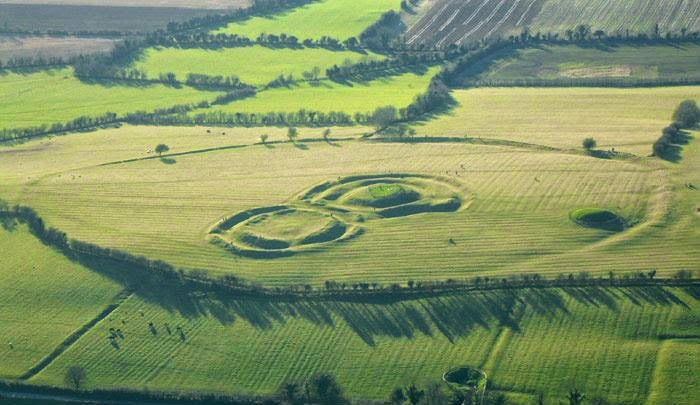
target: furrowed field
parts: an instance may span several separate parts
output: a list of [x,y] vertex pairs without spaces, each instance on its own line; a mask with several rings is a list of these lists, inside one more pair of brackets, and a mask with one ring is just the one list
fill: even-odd
[[[320,68],[321,77],[325,76],[326,69],[336,65],[350,64],[371,59],[379,60],[384,58],[370,52],[365,54],[348,51],[332,51],[320,48],[292,49],[277,49],[260,46],[210,50],[204,49],[151,48],[147,50],[135,67],[146,72],[149,77],[157,77],[162,73],[173,72],[183,82],[186,78],[188,73],[205,74],[212,76],[237,76],[245,83],[257,85],[267,84],[281,75],[290,75],[301,80],[303,72],[310,72],[316,67]],[[250,60],[255,60],[256,64],[251,64]]]
[[261,34],[280,34],[293,35],[300,39],[319,39],[324,36],[343,40],[353,37],[357,37],[386,11],[399,9],[400,1],[396,0],[358,0],[350,2],[341,0],[323,0],[317,2],[313,2],[286,12],[273,15],[256,17],[240,22],[233,22],[226,27],[214,32],[217,33],[235,34],[252,38],[256,38]]
[[201,91],[187,87],[177,89],[160,85],[150,85],[144,86],[115,84],[107,82],[85,83],[74,77],[70,68],[32,73],[9,73],[0,75],[0,128],[23,128],[69,121],[82,116],[97,116],[112,112],[120,115],[141,110],[151,110],[168,107],[179,104],[194,103],[206,100],[212,100],[222,93]]
[[63,38],[41,37],[7,36],[0,35],[0,61],[4,62],[10,59],[18,57],[32,57],[38,55],[46,57],[68,57],[87,53],[106,52],[113,48],[114,41],[110,39],[94,38],[79,38],[73,37]]
[[483,38],[506,37],[519,34],[525,29],[534,32],[563,34],[567,30],[572,29],[581,24],[589,25],[594,30],[603,30],[610,33],[630,31],[651,33],[655,24],[659,24],[659,30],[679,32],[683,29],[693,31],[700,28],[700,7],[697,3],[683,0],[666,0],[651,2],[644,0],[615,1],[605,0],[598,0],[583,2],[576,0],[518,0],[512,1],[490,0],[463,1],[459,0],[442,0],[421,11],[422,15],[409,28],[407,35],[408,43],[423,43],[440,46],[476,42]]

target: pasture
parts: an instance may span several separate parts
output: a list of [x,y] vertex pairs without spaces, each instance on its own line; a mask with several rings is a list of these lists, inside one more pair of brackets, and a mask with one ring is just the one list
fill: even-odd
[[[662,376],[672,370],[689,381],[697,367],[685,361],[678,368],[673,361],[683,350],[698,351],[696,339],[666,340],[665,335],[699,336],[700,303],[695,288],[682,289],[650,287],[646,289],[598,288],[497,291],[406,301],[394,304],[369,304],[342,302],[263,302],[256,300],[220,300],[214,297],[194,298],[177,291],[144,292],[144,297],[132,297],[31,381],[46,384],[60,384],[66,366],[85,363],[92,387],[133,387],[155,389],[204,389],[217,392],[272,393],[285,381],[304,378],[321,371],[333,372],[352,398],[384,399],[394,387],[439,380],[443,372],[455,366],[470,365],[486,370],[493,388],[531,402],[536,392],[546,391],[549,403],[557,403],[574,384],[592,397],[601,396],[613,401],[645,402],[653,383],[657,390],[673,389],[676,383]],[[108,342],[109,328],[120,328],[124,337],[117,340],[118,348]]]
[[308,39],[319,39],[325,36],[341,40],[359,36],[362,32],[376,21],[384,13],[390,10],[399,10],[400,0],[355,0],[351,2],[344,0],[321,0],[304,5],[282,13],[268,16],[257,16],[241,22],[233,22],[213,33],[235,34],[255,39],[261,34],[271,34],[278,35],[283,34],[295,36],[301,40]]
[[695,44],[680,45],[620,46],[600,44],[591,46],[562,45],[546,45],[530,48],[525,48],[476,66],[464,73],[464,79],[466,83],[494,86],[533,82],[570,84],[575,85],[578,81],[585,82],[591,79],[614,79],[616,83],[642,83],[647,82],[700,81],[700,46]]
[[162,85],[136,85],[105,82],[85,83],[74,77],[70,68],[26,73],[8,73],[0,75],[0,128],[24,128],[70,121],[82,116],[96,117],[111,112],[121,115],[142,110],[154,110],[158,108],[165,108],[180,104],[196,103],[207,100],[212,100],[222,93],[204,92],[189,87],[175,88]]
[[[320,130],[301,130],[298,142],[260,144],[259,135],[268,132],[284,140],[284,129],[222,129],[209,133],[202,129],[153,128],[130,127],[32,142],[13,148],[4,164],[7,199],[33,205],[52,225],[68,232],[72,237],[164,260],[189,268],[204,268],[219,274],[230,272],[271,285],[295,283],[322,284],[324,280],[402,282],[409,280],[508,274],[514,269],[558,274],[564,266],[568,271],[602,273],[657,268],[662,274],[696,266],[700,259],[694,246],[698,217],[693,214],[692,193],[680,184],[697,181],[698,174],[692,163],[699,151],[695,143],[685,148],[683,160],[672,170],[656,163],[627,159],[597,159],[578,152],[580,141],[578,133],[557,133],[573,151],[528,144],[477,144],[464,141],[464,132],[450,134],[435,128],[430,136],[453,136],[449,139],[425,140],[422,132],[416,137],[423,142],[390,143],[344,138],[367,130],[334,130],[332,143],[304,140],[310,136],[317,138]],[[315,185],[353,174],[381,175],[390,173],[415,173],[449,177],[462,186],[467,208],[456,212],[434,212],[358,223],[365,230],[361,236],[331,245],[319,251],[266,260],[239,256],[207,241],[209,229],[224,218],[246,210],[289,203]],[[573,210],[591,207],[614,210],[635,226],[621,233],[579,226],[568,218]],[[170,143],[173,156],[168,165],[145,152],[160,142]],[[57,155],[87,156],[67,166],[54,167]],[[591,130],[600,136],[610,123],[596,119]],[[33,156],[33,166],[21,167],[22,156]],[[668,118],[660,116],[654,125],[663,126]],[[665,254],[648,255],[649,246]],[[124,160],[150,157],[150,159],[119,163]],[[676,212],[678,216],[671,220],[667,212]]]
[[61,57],[66,58],[78,55],[102,52],[106,52],[112,49],[115,41],[111,39],[95,38],[59,37],[45,37],[5,36],[0,34],[0,61],[3,62],[13,58],[34,57],[40,56],[47,57]]
[[478,88],[454,91],[453,96],[459,105],[437,120],[429,121],[416,127],[419,135],[435,135],[488,138],[527,143],[565,149],[581,148],[582,140],[591,136],[597,140],[599,148],[604,150],[613,149],[645,157],[651,153],[651,145],[660,135],[660,130],[670,122],[673,108],[684,99],[694,99],[700,102],[700,87],[659,87],[632,89],[595,88]]
[[424,93],[434,75],[438,73],[439,68],[434,67],[417,71],[382,77],[367,81],[353,81],[340,83],[327,80],[315,82],[304,82],[286,87],[272,88],[259,93],[255,96],[223,105],[217,105],[207,109],[194,110],[190,115],[214,113],[241,113],[296,112],[303,109],[308,111],[331,112],[344,112],[348,114],[373,112],[376,108],[391,105],[399,109],[407,107],[420,94]]
[[[320,69],[319,78],[324,78],[326,70],[334,65],[350,64],[372,59],[377,60],[385,58],[370,52],[365,54],[348,51],[333,51],[321,48],[291,49],[287,48],[277,49],[259,46],[224,49],[190,49],[168,48],[148,48],[133,66],[145,72],[148,76],[157,78],[159,74],[171,72],[176,74],[177,78],[184,82],[188,73],[203,74],[211,76],[237,76],[245,83],[256,85],[265,85],[281,75],[287,77],[291,75],[298,80],[303,79],[303,72],[312,72],[315,67]],[[249,62],[255,60],[254,64]]]
[[[45,246],[29,233],[26,227],[0,217],[0,268],[0,281],[4,287],[0,293],[0,347],[0,356],[3,360],[0,370],[0,378],[16,378],[26,372],[56,348],[72,333],[100,313],[124,288],[82,265]],[[10,252],[24,252],[21,254],[7,254]]]
[[683,0],[663,0],[650,3],[646,0],[613,1],[601,0],[582,2],[575,0],[479,0],[473,1],[451,0],[438,0],[430,7],[422,8],[420,18],[416,18],[408,30],[406,36],[408,43],[423,43],[440,46],[473,43],[485,38],[506,37],[520,34],[526,27],[530,32],[553,33],[563,35],[567,30],[572,29],[581,24],[586,24],[594,30],[603,30],[609,33],[624,32],[628,30],[633,33],[650,33],[657,22],[662,32],[670,31],[679,32],[683,29],[694,31],[700,29],[700,4]]

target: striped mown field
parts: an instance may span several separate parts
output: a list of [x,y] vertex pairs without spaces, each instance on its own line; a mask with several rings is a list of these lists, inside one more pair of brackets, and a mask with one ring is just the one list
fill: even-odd
[[578,88],[480,88],[453,91],[453,95],[458,104],[454,109],[438,119],[417,127],[418,135],[481,137],[527,143],[565,149],[580,148],[583,140],[589,136],[597,140],[599,149],[614,149],[644,157],[651,153],[651,145],[660,135],[660,130],[671,122],[673,109],[684,99],[700,100],[700,87],[665,87],[642,89]]
[[122,290],[123,286],[91,270],[87,265],[76,263],[44,245],[28,232],[26,226],[12,223],[4,218],[0,218],[0,270],[0,283],[3,287],[0,294],[0,356],[4,359],[0,368],[0,378],[17,378],[35,365],[63,342],[65,338],[99,314]]
[[[467,364],[486,369],[493,388],[532,404],[536,392],[545,391],[549,401],[562,398],[574,384],[591,397],[599,396],[629,403],[644,403],[651,390],[672,390],[676,386],[668,373],[677,373],[681,379],[691,379],[697,367],[687,361],[677,362],[682,353],[698,352],[700,305],[697,288],[589,288],[498,291],[407,301],[383,305],[334,302],[287,302],[237,301],[190,297],[177,291],[152,293],[130,299],[31,381],[52,384],[60,383],[65,368],[74,363],[86,365],[91,387],[134,387],[154,389],[203,389],[220,392],[273,393],[284,381],[301,380],[319,371],[332,372],[352,398],[385,399],[394,387],[439,380],[443,372],[452,367]],[[119,328],[123,333],[115,348],[108,342],[109,328]],[[677,333],[695,339],[666,340]],[[648,404],[662,405],[652,394]]]
[[[694,267],[700,262],[695,242],[698,230],[692,191],[681,185],[699,176],[692,162],[699,152],[696,142],[686,147],[685,159],[672,167],[648,158],[596,159],[575,150],[554,150],[535,145],[480,145],[461,142],[460,138],[410,143],[386,143],[354,139],[318,142],[319,130],[301,130],[299,142],[261,145],[257,137],[267,129],[221,130],[229,135],[198,129],[125,128],[32,142],[4,151],[9,158],[2,161],[7,199],[33,205],[52,225],[66,231],[73,237],[175,263],[187,267],[208,269],[217,273],[229,272],[271,285],[295,283],[319,284],[326,280],[396,282],[490,274],[507,274],[514,270],[553,273],[587,271],[598,273],[656,268],[663,273]],[[458,212],[423,214],[366,222],[362,236],[316,252],[271,260],[243,258],[206,242],[210,227],[223,218],[240,211],[294,201],[295,196],[317,184],[350,174],[416,173],[447,177],[462,185],[468,205]],[[637,226],[620,234],[580,227],[569,220],[569,212],[584,207],[602,207],[619,213]],[[172,156],[164,162],[147,153],[155,144],[171,140]],[[56,156],[76,156],[70,164],[55,167]],[[273,139],[284,139],[284,129],[272,130]],[[340,138],[354,133],[336,129],[332,136]],[[34,157],[31,167],[18,166],[28,156]],[[152,158],[119,163],[126,158]]]

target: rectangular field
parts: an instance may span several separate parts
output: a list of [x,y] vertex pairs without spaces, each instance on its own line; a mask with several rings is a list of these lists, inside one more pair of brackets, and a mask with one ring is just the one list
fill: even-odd
[[99,116],[111,111],[120,115],[141,110],[152,110],[180,104],[194,103],[215,98],[222,93],[200,91],[189,87],[176,88],[159,85],[138,86],[134,85],[122,85],[111,83],[85,83],[74,77],[71,68],[31,73],[9,73],[0,75],[0,128],[24,128],[69,121],[82,116]]
[[166,28],[168,22],[175,21],[185,21],[195,17],[205,16],[217,11],[201,9],[143,6],[139,7],[113,6],[103,6],[108,1],[100,1],[101,5],[66,5],[61,1],[57,1],[53,4],[6,4],[0,1],[0,27],[6,27],[34,31],[47,31],[52,30],[73,32],[84,31],[112,31],[144,33]]
[[67,58],[78,55],[110,51],[114,45],[115,41],[111,39],[95,38],[59,37],[38,37],[10,36],[0,35],[0,61],[6,61],[13,58],[41,57],[60,57]]
[[48,0],[0,0],[0,4],[25,4],[48,5],[56,5],[63,6],[67,5],[88,6],[119,7],[153,7],[176,8],[210,9],[217,10],[221,10],[246,7],[250,5],[250,0],[145,0]]
[[485,66],[477,66],[463,73],[465,82],[492,86],[522,83],[561,83],[562,86],[575,85],[577,81],[583,82],[599,80],[602,84],[605,79],[612,79],[616,83],[625,84],[683,81],[700,81],[700,46],[695,44],[676,45],[626,46],[617,46],[600,44],[595,46],[555,45],[545,45],[533,48],[522,49],[484,64],[489,66],[485,72],[481,72]]
[[279,35],[283,34],[295,36],[301,40],[308,39],[319,39],[326,36],[340,40],[357,37],[368,27],[378,20],[382,14],[390,10],[398,10],[401,2],[397,0],[319,0],[277,15],[254,17],[242,22],[234,22],[214,33],[235,34],[255,39],[262,33]]
[[310,72],[317,66],[320,70],[320,78],[325,77],[325,71],[332,66],[358,62],[371,59],[377,60],[385,58],[373,53],[364,54],[350,51],[332,51],[320,48],[291,49],[287,48],[277,49],[260,46],[220,49],[148,48],[135,64],[135,67],[146,72],[149,77],[157,77],[162,73],[172,72],[183,82],[189,73],[204,74],[211,76],[237,76],[245,83],[256,85],[265,85],[281,75],[286,77],[291,75],[298,80],[303,79],[302,72]]
[[662,129],[670,123],[673,110],[684,99],[700,100],[700,87],[663,87],[642,89],[580,88],[481,88],[454,91],[453,95],[459,105],[444,116],[417,127],[418,135],[435,135],[481,137],[543,145],[559,148],[581,148],[582,141],[587,137],[596,138],[600,149],[614,149],[642,156],[650,155],[652,143],[658,139]]

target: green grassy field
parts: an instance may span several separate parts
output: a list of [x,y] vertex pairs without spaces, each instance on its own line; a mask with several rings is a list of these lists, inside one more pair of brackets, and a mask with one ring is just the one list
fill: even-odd
[[[419,143],[378,143],[366,141],[304,142],[311,132],[317,138],[321,130],[302,130],[298,144],[251,145],[268,129],[220,129],[208,134],[203,128],[126,128],[32,142],[1,151],[9,158],[0,161],[5,198],[34,206],[49,222],[77,238],[161,259],[186,267],[205,268],[218,273],[230,272],[271,285],[305,282],[319,284],[328,279],[355,281],[404,282],[409,279],[439,279],[486,274],[506,274],[516,270],[559,274],[562,270],[602,273],[657,268],[663,273],[696,267],[700,260],[694,243],[699,233],[692,192],[682,184],[700,182],[694,162],[699,152],[696,142],[686,146],[681,163],[669,166],[654,159],[595,159],[575,150],[548,150],[538,146],[477,145],[460,142],[461,130],[452,141]],[[429,213],[398,218],[367,221],[363,235],[319,252],[269,260],[242,258],[208,242],[206,236],[216,221],[244,210],[286,203],[316,184],[351,174],[417,173],[449,177],[463,186],[470,206],[457,212]],[[631,230],[615,234],[582,227],[568,219],[573,210],[591,207],[614,210],[636,225]],[[153,159],[103,166],[98,164],[150,156],[146,151],[161,142],[169,143],[174,155],[172,165]],[[561,131],[558,140],[576,149],[580,134]],[[604,120],[592,120],[587,128],[596,134],[604,133],[609,124]],[[637,112],[620,96],[624,106],[640,118],[647,104],[641,104]],[[61,156],[82,156],[79,160],[56,166]],[[211,146],[231,148],[199,153],[186,153]],[[284,139],[284,129],[273,130],[273,139]],[[551,100],[549,90],[539,90],[543,100]],[[20,166],[31,155],[32,166]],[[530,111],[513,109],[521,113],[524,121]],[[649,256],[649,248],[665,253]],[[657,129],[668,122],[658,118]],[[626,101],[637,99],[632,91]],[[449,135],[435,129],[432,134]],[[620,133],[620,138],[637,134]]]
[[700,87],[661,87],[645,89],[559,88],[479,88],[467,90],[457,90],[453,94],[459,105],[446,115],[417,127],[418,135],[468,136],[490,138],[544,145],[559,148],[581,148],[582,141],[589,136],[595,138],[600,149],[606,150],[611,148],[645,157],[651,153],[651,145],[660,135],[660,130],[670,123],[673,110],[677,104],[686,99],[700,100]]
[[595,46],[547,45],[519,50],[505,57],[488,62],[492,67],[482,74],[468,80],[493,84],[532,80],[550,81],[555,80],[579,80],[613,78],[621,81],[646,80],[700,80],[700,46],[693,44],[682,45],[632,46],[610,46],[602,44]]
[[3,286],[0,297],[0,353],[3,360],[0,370],[0,378],[16,378],[36,364],[58,346],[65,338],[101,312],[123,288],[117,284],[45,246],[30,234],[24,225],[12,224],[3,219],[0,223],[0,267],[0,282]]
[[13,73],[0,75],[0,128],[22,128],[69,121],[82,116],[96,117],[111,112],[122,114],[143,110],[151,110],[207,100],[212,100],[222,93],[204,92],[187,87],[177,89],[160,85],[142,87],[100,83],[90,84],[84,83],[74,77],[70,69],[62,69],[25,74]]
[[353,37],[358,37],[364,30],[375,22],[384,13],[390,10],[398,10],[400,6],[400,1],[394,0],[358,0],[351,2],[343,0],[323,0],[316,2],[312,2],[304,6],[295,8],[287,12],[271,16],[264,16],[256,17],[240,22],[234,22],[214,33],[220,33],[235,34],[255,39],[262,33],[279,35],[283,34],[295,36],[301,40],[308,39],[319,39],[324,36],[343,40]]
[[224,105],[211,106],[211,108],[195,110],[189,114],[193,115],[222,112],[232,114],[237,112],[250,113],[289,112],[296,112],[302,109],[309,111],[357,113],[370,113],[379,107],[391,105],[401,108],[407,107],[415,98],[426,90],[433,76],[438,73],[439,68],[435,67],[424,70],[379,78],[365,82],[336,83],[328,80],[310,83],[303,83],[289,87],[273,88],[260,93],[254,97],[241,100]]
[[[384,399],[394,387],[439,380],[443,372],[454,366],[467,365],[485,368],[494,387],[532,400],[532,393],[545,390],[550,400],[562,398],[574,384],[592,397],[597,395],[629,403],[643,403],[655,375],[677,370],[673,357],[665,355],[667,343],[681,342],[677,349],[697,351],[697,340],[664,340],[659,336],[678,334],[699,336],[700,305],[696,290],[650,288],[644,289],[549,289],[480,293],[379,305],[335,302],[295,302],[226,301],[188,298],[176,291],[158,294],[158,299],[133,297],[31,381],[59,385],[67,365],[85,363],[92,387],[134,387],[154,389],[203,389],[221,392],[271,393],[284,381],[303,378],[320,371],[333,372],[352,398]],[[120,328],[124,334],[117,349],[106,340],[109,327]],[[656,378],[656,390],[674,389],[674,382]],[[696,367],[686,362],[681,366],[689,379]],[[149,330],[148,322],[154,322],[155,334]],[[506,320],[511,327],[501,326]]]
[[[325,76],[325,70],[330,67],[347,63],[356,63],[365,59],[382,59],[378,54],[364,54],[348,51],[332,51],[320,48],[291,49],[287,48],[276,49],[259,46],[209,50],[205,49],[149,48],[134,66],[146,72],[149,77],[157,77],[161,73],[173,72],[183,82],[189,73],[206,74],[212,76],[237,76],[245,83],[260,85],[266,84],[275,79],[281,74],[286,76],[291,75],[297,79],[303,79],[302,72],[311,72],[315,66],[321,68],[321,77]],[[249,63],[254,60],[254,64]]]

